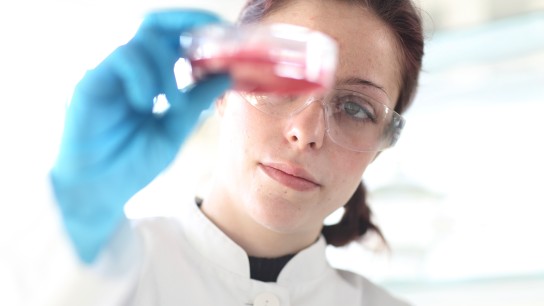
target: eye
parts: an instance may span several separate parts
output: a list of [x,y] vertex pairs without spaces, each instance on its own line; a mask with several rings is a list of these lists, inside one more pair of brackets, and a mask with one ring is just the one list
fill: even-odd
[[344,109],[349,115],[360,118],[363,116],[368,117],[368,115],[363,108],[359,105],[353,102],[348,102],[343,104]]
[[369,102],[362,98],[357,96],[352,95],[350,96],[345,96],[339,99],[340,106],[343,111],[352,118],[356,120],[370,120],[375,123],[376,117],[374,110]]

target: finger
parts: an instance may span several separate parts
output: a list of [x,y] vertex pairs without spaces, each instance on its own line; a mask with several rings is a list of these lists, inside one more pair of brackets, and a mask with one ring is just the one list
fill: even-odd
[[201,10],[193,9],[189,10],[185,9],[171,10],[157,11],[153,12],[147,15],[141,25],[140,30],[146,30],[151,29],[155,31],[160,31],[168,37],[169,44],[174,48],[179,49],[179,35],[184,32],[189,31],[194,28],[209,24],[222,22],[220,17],[210,12]]
[[158,94],[160,83],[159,71],[151,57],[144,48],[134,43],[130,43],[116,49],[104,62],[104,66],[113,69],[114,75],[118,76],[122,83],[122,89],[125,93],[132,108],[140,112],[148,113],[152,111],[153,103],[153,98]]
[[209,12],[194,10],[167,10],[151,13],[145,18],[138,32],[133,40],[145,48],[156,66],[158,74],[160,87],[155,94],[164,93],[170,104],[181,104],[177,82],[174,73],[174,66],[176,62],[182,55],[179,39],[181,33],[188,30],[193,27],[219,21],[219,17]]
[[180,94],[183,98],[183,102],[179,105],[172,105],[169,111],[163,119],[164,129],[171,139],[181,142],[192,130],[199,118],[201,112],[207,108],[232,85],[232,81],[228,75],[215,75],[196,84],[191,88]]
[[[187,106],[193,111],[200,111],[208,107],[210,103],[214,101],[232,86],[232,81],[231,77],[227,74],[218,74],[209,77],[195,84],[191,87],[186,90],[187,100],[192,102]],[[208,104],[204,107],[200,107],[201,104]]]
[[171,10],[157,11],[153,12],[147,15],[142,23],[141,28],[151,28],[166,31],[183,31],[197,26],[201,26],[209,23],[221,21],[220,17],[210,12],[194,9],[181,9],[175,10],[169,9]]
[[179,48],[171,48],[167,38],[159,32],[149,30],[140,33],[134,40],[143,47],[153,63],[156,71],[156,76],[159,87],[155,90],[155,94],[164,93],[167,99],[170,104],[180,104],[181,102],[176,79],[174,72],[174,66],[180,56]]

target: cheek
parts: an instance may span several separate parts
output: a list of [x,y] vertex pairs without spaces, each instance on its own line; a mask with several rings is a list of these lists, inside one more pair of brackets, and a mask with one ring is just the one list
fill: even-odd
[[343,149],[340,153],[337,153],[333,159],[335,164],[333,169],[337,169],[337,173],[346,178],[359,179],[361,178],[368,165],[371,163],[375,156],[375,153],[371,152],[358,152],[348,151]]
[[221,135],[222,149],[231,152],[235,156],[231,156],[236,159],[243,158],[247,159],[258,155],[258,152],[262,150],[264,145],[271,139],[270,134],[277,130],[271,128],[272,122],[269,122],[267,116],[244,101],[232,100],[226,108],[222,116],[220,130]]
[[365,153],[349,152],[344,151],[331,158],[332,163],[329,167],[334,170],[334,178],[330,189],[332,194],[331,197],[335,198],[335,202],[341,205],[345,204],[350,198],[358,184],[361,182],[363,174],[367,167],[372,161],[376,153],[363,152]]

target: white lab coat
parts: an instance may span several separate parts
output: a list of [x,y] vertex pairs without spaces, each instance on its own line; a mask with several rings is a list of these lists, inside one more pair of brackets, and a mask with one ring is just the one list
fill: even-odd
[[[265,306],[288,305],[305,306],[333,305],[396,306],[407,305],[368,280],[356,274],[332,268],[327,262],[325,251],[326,245],[323,236],[311,246],[300,252],[290,260],[281,272],[276,283],[266,283],[250,279],[249,263],[247,253],[211,223],[195,204],[190,204],[179,217],[159,218],[148,218],[127,222],[117,234],[95,264],[86,267],[81,265],[64,276],[55,291],[47,290],[46,300],[40,298],[39,305],[132,305],[145,306],[214,305]],[[70,266],[66,260],[56,260],[65,262]]]

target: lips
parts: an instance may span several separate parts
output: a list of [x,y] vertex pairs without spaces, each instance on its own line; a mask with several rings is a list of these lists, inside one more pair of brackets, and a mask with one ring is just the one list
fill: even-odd
[[262,164],[258,164],[262,170],[271,178],[281,184],[292,189],[299,191],[310,191],[320,187],[320,185],[307,171],[300,167],[294,166],[288,164],[278,163],[272,163]]

